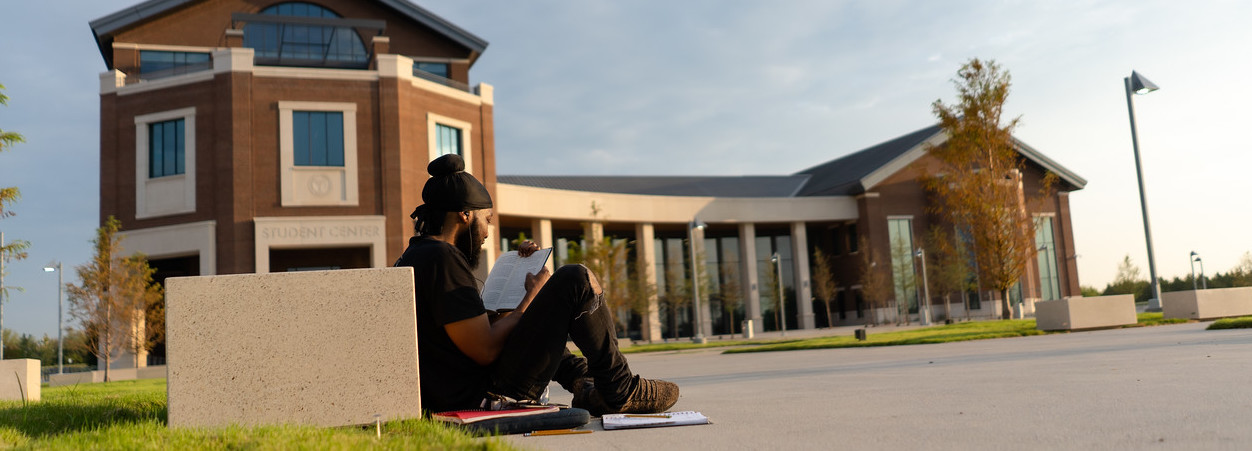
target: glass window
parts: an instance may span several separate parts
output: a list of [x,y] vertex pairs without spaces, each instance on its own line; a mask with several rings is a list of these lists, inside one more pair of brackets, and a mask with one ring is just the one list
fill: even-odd
[[444,78],[449,78],[450,71],[448,63],[440,63],[416,61],[414,63],[414,69]]
[[149,178],[155,178],[176,175],[184,173],[185,134],[184,125],[184,118],[148,124],[149,138]]
[[438,155],[454,154],[464,156],[461,143],[461,130],[457,128],[448,126],[441,124],[436,124],[436,145]]
[[1042,300],[1052,300],[1060,298],[1059,280],[1052,217],[1040,216],[1036,218],[1036,235],[1035,240],[1038,251],[1038,263]]
[[148,78],[177,75],[204,70],[211,67],[210,54],[201,52],[181,52],[143,50],[140,53],[140,74]]
[[858,251],[859,245],[859,237],[857,231],[857,226],[855,223],[847,224],[847,231],[846,235],[847,243],[847,247],[850,253],[854,253]]
[[292,111],[293,146],[293,158],[295,166],[344,166],[343,112],[308,111]]
[[907,305],[909,313],[916,313],[918,306],[916,272],[914,268],[913,247],[911,228],[911,219],[888,219],[890,250],[895,297],[898,303]]
[[[369,55],[359,35],[352,28],[321,25],[303,25],[266,22],[246,23],[244,31],[244,46],[254,49],[258,64],[327,66],[332,67],[365,68],[368,63]],[[272,6],[262,10],[260,14],[269,15],[322,18],[340,18],[338,14],[317,5],[301,2],[290,2]]]
[[839,226],[833,226],[828,229],[830,234],[833,246],[832,251],[832,256],[842,255],[844,248],[844,237]]

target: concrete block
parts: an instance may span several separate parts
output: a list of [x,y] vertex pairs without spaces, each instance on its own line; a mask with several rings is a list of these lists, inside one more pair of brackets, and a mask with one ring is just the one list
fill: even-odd
[[60,374],[51,374],[49,384],[52,387],[85,384],[98,382],[102,382],[103,373],[98,374],[93,370],[88,372],[80,372]]
[[1057,300],[1039,301],[1034,303],[1035,316],[1038,330],[1084,330],[1116,327],[1137,323],[1137,316],[1132,295],[1114,295],[1112,296],[1086,297],[1074,297]]
[[390,268],[171,278],[166,281],[166,306],[168,389],[168,423],[170,427],[205,427],[229,425],[294,424],[335,426],[373,423],[376,413],[383,421],[421,416],[415,310],[412,268]]
[[155,366],[139,368],[137,371],[137,379],[167,379],[167,368],[164,364],[160,366]]
[[41,365],[39,360],[33,359],[9,359],[0,361],[0,400],[11,401],[40,401],[41,395]]
[[1252,287],[1237,287],[1233,288],[1212,289],[1193,291],[1183,291],[1162,293],[1161,305],[1165,318],[1173,318],[1203,320],[1252,315]]
[[108,370],[107,380],[105,377],[105,370],[98,370],[92,372],[94,373],[99,373],[93,376],[93,380],[107,382],[134,380],[138,379],[138,372],[136,368],[112,368]]

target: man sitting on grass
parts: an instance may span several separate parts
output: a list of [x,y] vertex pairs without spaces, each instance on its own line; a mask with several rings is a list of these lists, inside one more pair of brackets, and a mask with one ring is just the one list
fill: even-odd
[[[396,265],[414,268],[422,406],[433,412],[486,407],[492,400],[537,400],[553,379],[574,395],[573,406],[589,410],[594,416],[609,413],[661,413],[675,404],[680,393],[676,384],[634,376],[618,348],[614,325],[597,278],[582,265],[565,265],[552,274],[546,269],[526,276],[526,295],[515,310],[489,317],[472,274],[493,218],[492,201],[484,185],[465,171],[462,157],[446,154],[428,164],[430,177],[421,193],[424,203],[413,212],[415,235]],[[528,240],[519,246],[519,255],[530,256],[539,246]],[[573,356],[566,348],[567,338],[571,338],[586,358]]]

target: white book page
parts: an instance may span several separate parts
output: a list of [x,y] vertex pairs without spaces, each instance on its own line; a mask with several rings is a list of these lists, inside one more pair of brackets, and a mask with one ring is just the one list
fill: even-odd
[[602,427],[607,430],[620,429],[674,426],[706,424],[710,423],[708,418],[700,412],[692,411],[684,411],[680,412],[671,412],[656,414],[607,414],[602,416]]
[[516,250],[502,254],[496,261],[482,289],[481,296],[486,309],[495,311],[515,309],[521,302],[525,296],[525,281],[527,274],[536,274],[541,271],[552,252],[552,247],[536,251],[528,257],[520,257]]

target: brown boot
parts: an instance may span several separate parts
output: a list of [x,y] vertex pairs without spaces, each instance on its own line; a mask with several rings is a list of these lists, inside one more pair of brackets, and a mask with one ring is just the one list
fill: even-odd
[[675,384],[667,381],[646,379],[635,375],[635,388],[627,400],[615,413],[634,413],[641,414],[665,412],[676,403],[679,397],[679,387]]
[[608,405],[596,389],[593,382],[589,377],[576,381],[572,406],[588,410],[594,416],[616,413],[657,413],[666,411],[677,402],[679,395],[679,389],[677,385],[667,381],[646,379],[635,375],[632,381],[635,387],[623,405],[615,408]]

